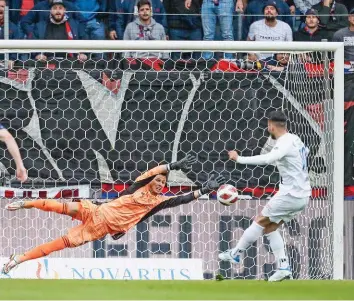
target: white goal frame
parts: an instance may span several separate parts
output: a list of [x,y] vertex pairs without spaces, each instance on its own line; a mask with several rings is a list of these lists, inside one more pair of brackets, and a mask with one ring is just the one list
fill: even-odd
[[334,136],[333,150],[334,156],[333,169],[333,264],[333,279],[343,279],[344,248],[343,243],[344,204],[344,134],[343,130],[344,122],[344,44],[337,42],[318,42],[314,43],[302,42],[277,42],[223,41],[110,41],[106,40],[102,41],[80,40],[63,41],[47,40],[3,40],[0,52],[4,53],[19,52],[45,52],[56,51],[85,52],[103,52],[146,51],[156,52],[191,51],[242,52],[284,52],[295,53],[320,51],[323,52],[329,51],[334,52],[335,67],[334,68],[334,103],[333,138]]

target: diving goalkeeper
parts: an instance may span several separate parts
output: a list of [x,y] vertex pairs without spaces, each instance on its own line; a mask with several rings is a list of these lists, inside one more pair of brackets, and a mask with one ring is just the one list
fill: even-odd
[[28,251],[21,255],[12,255],[7,263],[3,266],[3,273],[7,274],[15,267],[21,263],[30,260],[46,256],[55,251],[61,250],[65,248],[72,248],[80,246],[88,242],[97,240],[102,238],[109,234],[116,238],[120,237],[137,224],[163,209],[174,207],[191,202],[201,196],[219,188],[225,181],[224,177],[220,176],[216,177],[212,176],[202,188],[193,192],[177,196],[166,196],[160,195],[167,181],[167,177],[170,170],[189,169],[196,160],[194,156],[188,155],[180,161],[164,165],[160,165],[148,171],[137,178],[135,182],[116,199],[111,202],[100,205],[96,205],[87,200],[79,200],[78,202],[62,203],[52,200],[44,199],[29,201],[17,201],[7,205],[5,208],[11,211],[35,208],[41,210],[70,216],[83,222],[79,225],[68,230],[67,235],[36,247]]

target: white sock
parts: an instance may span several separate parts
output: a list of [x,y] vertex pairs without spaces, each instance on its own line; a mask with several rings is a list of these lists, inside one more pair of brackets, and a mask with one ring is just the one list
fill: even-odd
[[263,234],[264,227],[260,226],[257,222],[253,222],[244,232],[241,238],[234,249],[233,248],[231,253],[234,257],[241,254]]
[[286,268],[289,266],[288,257],[286,256],[285,249],[284,241],[281,235],[278,230],[277,230],[265,235],[268,238],[269,242],[277,263],[277,267],[280,268]]

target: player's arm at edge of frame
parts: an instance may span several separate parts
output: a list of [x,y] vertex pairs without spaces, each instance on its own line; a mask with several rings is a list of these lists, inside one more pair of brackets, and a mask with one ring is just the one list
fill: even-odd
[[27,172],[24,166],[20,152],[17,144],[15,140],[8,130],[4,128],[0,128],[0,141],[4,142],[5,143],[8,150],[15,162],[16,166],[16,174],[18,178],[21,182],[23,182],[27,180]]

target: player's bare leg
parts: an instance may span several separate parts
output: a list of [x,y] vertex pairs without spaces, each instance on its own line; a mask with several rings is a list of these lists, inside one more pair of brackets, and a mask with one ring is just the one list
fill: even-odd
[[10,211],[14,211],[22,209],[27,209],[36,208],[43,211],[51,212],[55,212],[59,214],[63,214],[68,215],[72,217],[75,217],[79,211],[80,207],[80,202],[62,203],[58,202],[54,200],[48,199],[40,199],[38,200],[28,200],[30,201],[23,200],[17,201],[6,205],[5,208]]
[[39,258],[44,257],[55,251],[59,251],[69,246],[68,238],[65,236],[62,237],[47,243],[45,243],[30,250],[21,255],[11,255],[8,262],[3,266],[2,273],[7,274],[13,269],[20,264],[26,261]]

